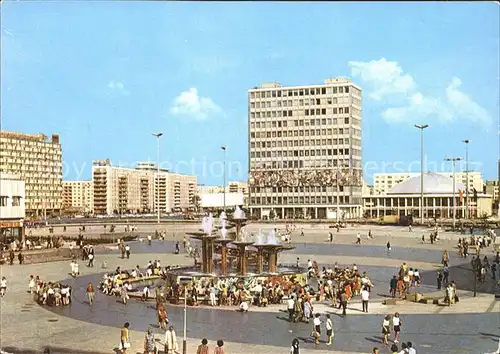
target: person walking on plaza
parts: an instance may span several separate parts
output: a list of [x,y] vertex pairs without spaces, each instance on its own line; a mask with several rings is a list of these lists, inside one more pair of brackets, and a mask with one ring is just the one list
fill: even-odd
[[445,267],[444,265],[443,272],[443,282],[446,286],[449,282],[449,269],[447,265]]
[[127,322],[126,322],[121,330],[120,343],[120,345],[119,350],[120,350],[122,354],[126,354],[127,353],[127,349],[130,348],[129,330],[130,324]]
[[387,345],[389,344],[390,326],[390,321],[391,317],[388,315],[386,315],[382,323],[382,333],[384,337],[383,338],[383,344]]
[[7,279],[4,277],[2,277],[0,281],[0,293],[1,297],[4,297],[6,295],[7,283]]
[[366,287],[363,287],[362,292],[361,290],[362,304],[362,311],[366,313],[368,313],[368,308],[369,298],[370,294]]
[[358,244],[361,245],[361,236],[359,232],[358,232],[356,237],[357,237],[356,243],[354,244]]
[[399,337],[401,329],[402,322],[400,318],[400,315],[397,311],[392,319],[394,334],[394,343],[399,343]]
[[18,260],[20,265],[24,264],[24,256],[21,251],[20,251],[18,255]]
[[154,335],[152,332],[151,328],[149,328],[145,336],[144,343],[144,354],[156,354],[157,350]]
[[393,299],[394,298],[396,297],[397,284],[398,280],[395,274],[392,279],[390,281],[390,293]]
[[91,251],[88,255],[88,267],[93,267],[94,265],[94,253],[92,252]]
[[127,288],[124,283],[121,285],[120,294],[122,303],[125,305],[127,304],[127,301],[129,297],[128,295]]
[[294,321],[294,314],[295,302],[293,296],[290,296],[287,301],[287,306],[289,323]]
[[12,265],[13,265],[15,257],[14,251],[11,249],[9,252],[9,264]]
[[327,341],[326,345],[331,345],[332,343],[332,339],[334,336],[333,324],[331,318],[330,314],[326,314],[326,322],[325,322]]
[[389,254],[391,250],[391,245],[389,240],[386,245],[387,251],[388,255]]
[[347,302],[348,301],[347,296],[345,291],[342,291],[340,295],[340,306],[342,309],[342,316],[346,316]]
[[209,354],[208,340],[205,338],[203,338],[200,345],[198,346],[196,354]]
[[438,270],[437,275],[437,290],[441,290],[442,286],[443,275],[441,271]]
[[321,329],[321,323],[320,314],[316,314],[313,321],[313,329],[312,334],[314,338],[314,342],[317,347],[320,343]]
[[292,342],[292,344],[290,350],[290,354],[300,354],[299,351],[300,350],[299,345],[299,340],[296,338],[294,338]]
[[94,289],[92,283],[89,282],[86,290],[89,303],[89,304],[91,307],[94,302],[95,298],[95,294]]
[[128,244],[125,246],[125,250],[127,258],[128,260],[130,257],[130,247]]
[[178,351],[178,345],[175,331],[173,326],[170,326],[168,330],[166,331],[165,335],[165,339],[164,350],[165,354],[173,354]]

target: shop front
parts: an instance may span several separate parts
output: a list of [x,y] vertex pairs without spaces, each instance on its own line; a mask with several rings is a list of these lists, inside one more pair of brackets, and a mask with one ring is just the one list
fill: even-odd
[[24,225],[22,220],[0,220],[0,243],[6,244],[10,243],[15,240],[19,241],[21,243],[25,241]]

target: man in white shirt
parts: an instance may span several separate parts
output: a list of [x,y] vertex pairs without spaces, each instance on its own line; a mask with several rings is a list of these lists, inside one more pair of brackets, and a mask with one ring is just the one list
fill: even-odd
[[357,239],[356,244],[361,244],[361,237],[360,233],[357,233]]
[[294,310],[295,302],[293,297],[291,296],[290,296],[287,301],[287,308],[289,316],[289,322],[293,322]]
[[408,354],[416,354],[416,350],[412,347],[412,343],[411,342],[407,342]]
[[363,287],[362,292],[361,290],[362,306],[362,311],[368,313],[368,308],[369,296],[370,294],[366,287]]

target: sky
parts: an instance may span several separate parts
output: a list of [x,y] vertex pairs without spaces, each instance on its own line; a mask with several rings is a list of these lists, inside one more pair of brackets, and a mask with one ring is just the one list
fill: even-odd
[[469,139],[469,170],[481,170],[485,179],[496,179],[499,154],[499,5],[492,2],[367,3],[257,2],[228,3],[204,2],[50,1],[3,1],[1,8],[1,129],[30,133],[60,134],[63,151],[64,179],[90,179],[92,160],[110,158],[113,164],[132,167],[139,161],[157,161],[157,142],[152,133],[163,132],[160,142],[160,166],[179,172],[197,174],[199,184],[221,185],[224,156],[220,146],[226,146],[227,180],[246,180],[248,168],[247,90],[264,82],[278,82],[284,85],[320,84],[328,77],[349,77],[363,89],[363,161],[365,178],[369,184],[376,172],[420,172],[420,133],[413,124],[428,124],[425,134],[425,169],[439,172],[452,170],[444,157],[465,157],[464,139]]

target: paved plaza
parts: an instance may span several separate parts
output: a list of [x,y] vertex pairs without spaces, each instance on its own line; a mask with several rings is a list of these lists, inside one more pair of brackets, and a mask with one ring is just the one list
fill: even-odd
[[[384,315],[400,312],[403,320],[402,341],[412,341],[418,353],[487,353],[496,350],[500,336],[500,302],[492,295],[496,290],[491,281],[480,285],[478,297],[472,297],[473,280],[468,259],[458,259],[455,247],[459,235],[445,235],[445,239],[434,245],[420,243],[420,237],[424,232],[428,238],[428,231],[421,229],[410,234],[406,228],[366,226],[341,230],[338,234],[332,229],[304,226],[305,237],[300,236],[300,226],[291,238],[296,249],[280,256],[280,263],[294,264],[297,256],[304,265],[308,259],[317,261],[321,267],[337,262],[342,265],[357,264],[360,271],[367,271],[374,284],[369,314],[361,313],[361,304],[356,300],[350,303],[346,317],[341,317],[338,310],[325,304],[314,304],[315,312],[332,314],[335,333],[334,345],[327,348],[324,342],[316,349],[310,339],[311,325],[288,323],[284,305],[261,308],[251,307],[249,312],[244,314],[236,312],[234,307],[213,308],[204,306],[188,309],[188,354],[194,354],[201,338],[206,337],[212,345],[218,338],[226,341],[226,353],[252,354],[257,353],[286,353],[293,338],[300,338],[302,353],[370,353],[374,345],[382,348],[382,353],[390,353],[381,343],[381,322]],[[156,328],[155,304],[132,300],[125,307],[113,298],[97,293],[97,302],[91,307],[86,303],[85,288],[89,281],[96,285],[106,270],[100,267],[104,260],[112,272],[118,265],[128,270],[138,265],[144,267],[149,260],[159,259],[161,264],[192,265],[192,260],[183,255],[173,255],[175,241],[181,241],[185,231],[197,229],[196,225],[162,226],[168,229],[167,241],[154,241],[152,246],[139,242],[131,243],[132,256],[129,260],[120,258],[114,246],[96,253],[95,268],[80,267],[81,276],[71,279],[69,261],[40,264],[1,266],[1,275],[8,279],[7,295],[1,301],[0,333],[1,337],[0,348],[11,353],[40,353],[49,346],[53,353],[115,353],[118,346],[120,326],[130,321],[132,349],[129,353],[142,353],[143,336],[148,327],[154,327],[158,337],[163,343],[163,336]],[[439,267],[443,248],[450,251],[450,280],[455,280],[459,289],[460,302],[451,307],[404,302],[388,306],[381,304],[388,292],[388,281],[397,271],[402,262],[421,270],[423,282],[420,292],[435,293],[436,271]],[[27,291],[30,274],[39,275],[43,281],[60,281],[73,286],[73,305],[65,307],[53,307],[39,306]],[[176,328],[178,340],[182,341],[183,307],[170,305],[167,309],[170,321]],[[270,225],[248,225],[249,230],[270,229]],[[139,234],[151,232],[155,226],[139,226]],[[363,235],[363,245],[354,245],[357,231]],[[325,242],[329,230],[335,234],[334,244]],[[367,229],[374,231],[375,240],[366,240]],[[394,247],[388,254],[385,246],[388,239]],[[489,249],[487,255],[491,258],[493,252]]]

